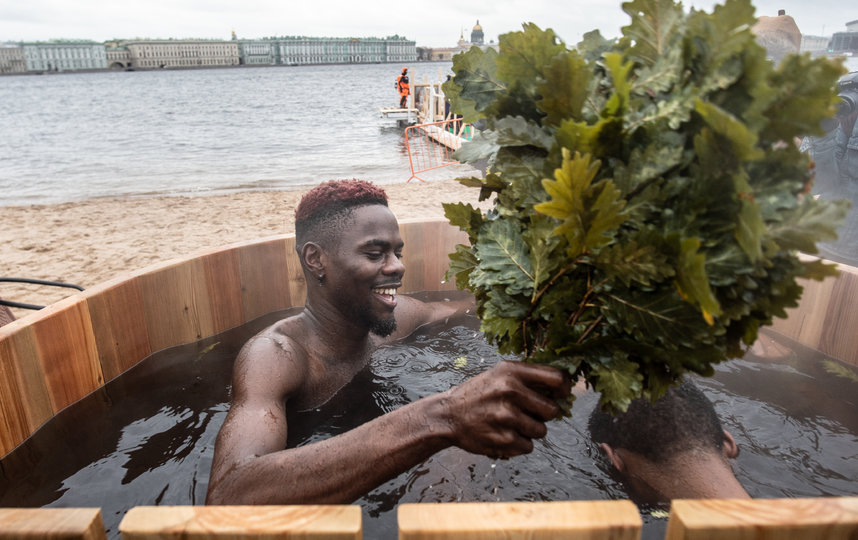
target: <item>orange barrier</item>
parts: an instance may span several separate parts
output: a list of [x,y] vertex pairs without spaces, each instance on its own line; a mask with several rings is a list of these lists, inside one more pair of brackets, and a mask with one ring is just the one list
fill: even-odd
[[408,126],[405,131],[406,144],[412,174],[408,181],[415,178],[426,181],[417,174],[458,163],[452,156],[453,152],[459,149],[462,143],[471,139],[473,127],[459,119]]

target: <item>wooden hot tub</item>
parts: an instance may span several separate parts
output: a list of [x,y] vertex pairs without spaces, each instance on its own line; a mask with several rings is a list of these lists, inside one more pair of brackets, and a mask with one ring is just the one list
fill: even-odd
[[[294,235],[276,236],[196,253],[192,257],[174,260],[119,277],[81,292],[0,328],[0,457],[5,456],[60,410],[97,389],[155,351],[210,336],[274,311],[304,304],[305,283],[296,253]],[[839,277],[824,282],[807,282],[800,306],[791,310],[788,320],[778,319],[773,328],[793,339],[858,367],[858,268],[841,265]],[[455,284],[443,281],[449,255],[467,237],[444,220],[400,222],[407,265],[402,292],[455,289]],[[858,498],[824,499],[824,508],[837,508],[837,512],[814,511],[830,523],[845,523],[853,535],[858,535]],[[501,517],[511,512],[527,522],[523,516],[547,502],[495,507],[486,522],[502,523]],[[16,534],[19,519],[0,511],[0,537]],[[423,516],[435,506],[443,513],[456,504],[428,505],[419,511],[409,510],[399,516]],[[35,509],[36,523],[51,523],[56,512]],[[627,528],[623,512],[609,513]],[[785,504],[772,501],[754,501],[752,504],[768,505]],[[754,513],[750,506],[741,511],[746,517]],[[539,523],[526,525],[535,531]],[[795,517],[793,510],[781,514]]]

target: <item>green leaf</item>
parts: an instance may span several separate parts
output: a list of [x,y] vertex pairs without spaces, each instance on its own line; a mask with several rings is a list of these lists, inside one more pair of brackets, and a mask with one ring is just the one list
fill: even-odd
[[444,213],[451,225],[457,226],[463,231],[467,233],[472,242],[476,239],[478,233],[484,221],[481,211],[470,204],[456,203],[441,203],[444,209]]
[[474,163],[481,160],[489,158],[498,151],[500,147],[497,141],[497,134],[489,131],[481,131],[473,136],[471,140],[466,142],[457,150],[452,155],[455,160],[465,163]]
[[627,287],[633,282],[646,286],[673,276],[674,272],[665,255],[657,251],[656,246],[649,244],[639,245],[637,241],[633,240],[627,243],[613,245],[601,250],[595,257],[591,257],[590,262],[607,274],[615,274],[619,280]]
[[633,397],[638,397],[642,390],[643,376],[637,371],[637,365],[627,360],[620,358],[614,358],[605,366],[598,366],[591,372],[591,378],[595,381],[594,389],[601,394],[600,399],[600,406],[614,412],[621,411],[626,411]]
[[504,354],[522,351],[521,320],[526,317],[528,304],[522,297],[515,297],[505,293],[502,287],[492,287],[487,294],[487,300],[482,304],[483,310],[481,317],[481,330],[486,334],[487,338],[497,344],[500,352]]
[[575,49],[584,57],[587,62],[591,64],[601,59],[602,55],[610,50],[616,41],[608,40],[603,37],[598,29],[584,33],[582,41],[578,43]]
[[615,116],[620,116],[625,113],[629,105],[631,88],[630,77],[630,72],[634,66],[633,62],[624,62],[622,54],[616,52],[604,53],[603,61],[607,70],[611,77],[614,87],[613,91],[603,110],[602,116],[606,117]]
[[840,363],[835,360],[825,359],[827,360],[823,360],[823,367],[827,373],[846,379],[854,383],[858,383],[858,375],[851,369],[845,365]]
[[499,37],[499,48],[502,53],[497,59],[497,77],[511,88],[517,88],[530,94],[536,94],[536,87],[543,67],[548,64],[556,55],[566,52],[566,48],[551,29],[543,30],[531,22],[522,25],[523,31],[504,34]]
[[668,46],[680,35],[683,18],[682,6],[670,0],[635,0],[622,3],[622,8],[632,19],[632,23],[622,28],[624,35],[632,39],[634,44],[627,52],[627,57],[637,62],[651,66],[669,52]]
[[612,238],[607,233],[621,224],[626,219],[621,213],[625,203],[620,197],[620,193],[610,180],[604,180],[593,186],[592,182],[598,171],[601,162],[591,163],[589,154],[583,157],[577,153],[570,159],[568,150],[564,149],[562,167],[554,172],[556,180],[545,179],[542,183],[546,191],[551,197],[550,201],[535,205],[534,210],[556,218],[562,222],[554,231],[564,236],[569,244],[567,256],[573,259],[591,249],[599,247],[609,242]]
[[823,57],[812,59],[807,55],[788,55],[769,78],[768,85],[777,92],[777,96],[769,105],[765,114],[770,122],[761,135],[768,141],[790,141],[794,138],[823,133],[819,118],[830,118],[834,116],[838,99],[831,91],[838,79],[846,71],[842,66],[842,57],[836,60]]
[[523,233],[523,239],[530,248],[530,261],[533,274],[534,287],[533,296],[537,291],[553,274],[564,261],[558,258],[556,251],[561,242],[561,238],[553,233],[554,225],[553,221],[542,216],[534,216],[530,225]]
[[680,251],[676,277],[679,291],[686,298],[699,306],[705,319],[711,324],[712,315],[721,315],[721,308],[710,287],[705,268],[706,256],[698,251],[701,245],[700,239],[695,238],[685,238],[680,241]]
[[554,143],[554,137],[540,126],[535,123],[520,116],[502,118],[495,124],[496,140],[497,144],[501,146],[534,146],[547,150],[551,148]]
[[738,220],[735,234],[737,241],[751,261],[755,263],[761,260],[762,256],[762,240],[765,229],[765,225],[762,219],[760,208],[749,196],[745,196],[740,200],[741,210],[738,215]]
[[812,254],[817,252],[816,241],[833,241],[837,239],[836,225],[842,222],[852,204],[846,200],[828,201],[805,198],[803,202],[785,216],[786,220],[780,224],[772,228],[771,235],[780,248],[786,250],[797,250]]
[[464,122],[473,122],[479,119],[481,112],[497,99],[498,95],[506,90],[505,84],[496,77],[497,65],[497,52],[491,48],[484,51],[475,46],[466,52],[457,54],[453,60],[453,69],[455,76],[452,80],[457,89],[445,83],[444,89],[445,95],[451,104],[451,110],[463,116]]
[[624,334],[632,337],[639,342],[662,348],[678,347],[680,346],[692,348],[698,343],[711,341],[711,332],[692,305],[681,300],[676,291],[666,287],[651,291],[632,288],[626,289],[618,287],[616,291],[602,296],[604,302],[601,312],[607,321],[616,326]]
[[522,238],[521,231],[515,223],[507,220],[495,220],[486,223],[481,232],[475,253],[480,263],[470,276],[470,282],[477,287],[501,285],[505,286],[506,293],[511,295],[523,293],[529,296],[532,292],[534,285],[534,274],[527,248]]
[[757,137],[746,125],[729,113],[710,102],[706,102],[698,99],[696,103],[696,110],[714,131],[725,138],[730,144],[737,157],[741,160],[753,160],[762,158],[762,151],[756,147]]
[[454,279],[458,289],[462,290],[468,289],[473,291],[475,287],[470,284],[470,276],[478,262],[472,248],[460,244],[456,246],[456,252],[449,254],[450,264],[448,269],[445,274],[445,280]]
[[543,81],[538,84],[537,89],[542,98],[536,103],[540,110],[546,114],[543,121],[544,125],[558,126],[567,119],[582,121],[582,109],[586,101],[592,76],[585,59],[574,50],[568,54],[556,56],[550,60],[542,74]]

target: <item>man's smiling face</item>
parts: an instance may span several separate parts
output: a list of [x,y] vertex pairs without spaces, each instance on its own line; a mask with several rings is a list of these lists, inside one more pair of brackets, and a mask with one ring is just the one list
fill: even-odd
[[383,337],[391,334],[397,328],[393,310],[396,306],[396,290],[400,287],[405,268],[401,261],[403,243],[395,216],[386,206],[374,204],[354,208],[335,245],[326,251],[331,263],[326,270],[326,286],[331,287],[343,315],[353,322],[366,325],[368,331]]

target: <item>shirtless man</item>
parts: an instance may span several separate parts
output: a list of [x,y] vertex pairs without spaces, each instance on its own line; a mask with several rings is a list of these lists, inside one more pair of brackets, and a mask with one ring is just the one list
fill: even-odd
[[296,245],[308,287],[304,310],[299,314],[277,322],[247,342],[237,358],[234,369],[231,408],[217,438],[206,504],[287,504],[348,503],[450,445],[492,457],[510,457],[531,452],[534,439],[546,435],[545,422],[559,414],[553,396],[569,395],[569,383],[560,372],[552,368],[506,361],[453,389],[415,401],[337,436],[295,448],[287,448],[288,410],[308,410],[326,402],[367,364],[371,352],[381,344],[406,336],[420,326],[473,308],[473,301],[426,303],[396,294],[405,269],[400,259],[403,246],[396,219],[388,208],[385,192],[368,182],[354,180],[324,183],[307,193],[296,210]]

